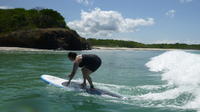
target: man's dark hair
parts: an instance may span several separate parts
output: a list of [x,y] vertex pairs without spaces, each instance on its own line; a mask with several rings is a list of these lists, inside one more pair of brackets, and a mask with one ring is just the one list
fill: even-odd
[[69,58],[75,59],[77,55],[77,53],[73,52],[69,52],[68,55]]

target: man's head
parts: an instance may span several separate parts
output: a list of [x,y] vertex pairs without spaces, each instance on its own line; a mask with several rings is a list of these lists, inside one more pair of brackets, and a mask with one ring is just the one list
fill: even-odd
[[74,61],[76,59],[77,53],[73,52],[69,52],[68,54],[68,58],[72,61]]

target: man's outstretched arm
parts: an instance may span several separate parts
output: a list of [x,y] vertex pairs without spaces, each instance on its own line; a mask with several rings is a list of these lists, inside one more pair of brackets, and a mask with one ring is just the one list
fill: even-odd
[[70,75],[68,75],[69,79],[68,83],[67,84],[68,86],[75,75],[78,68],[78,63],[76,62],[74,62],[73,69]]

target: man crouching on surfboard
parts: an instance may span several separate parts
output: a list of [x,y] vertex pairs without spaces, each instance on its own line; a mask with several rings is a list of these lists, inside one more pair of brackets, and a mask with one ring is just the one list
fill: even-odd
[[94,84],[93,86],[92,80],[90,76],[90,74],[94,72],[99,68],[101,64],[101,60],[97,55],[91,54],[85,54],[77,55],[77,53],[73,52],[69,52],[68,55],[69,60],[73,61],[74,65],[73,63],[73,69],[71,73],[71,74],[68,75],[69,79],[68,84],[67,82],[67,86],[69,85],[76,72],[78,68],[79,67],[83,68],[81,69],[83,76],[83,80],[84,78],[82,85],[81,83],[82,88],[85,88],[86,86],[86,79],[89,82],[91,90],[92,89],[94,89]]

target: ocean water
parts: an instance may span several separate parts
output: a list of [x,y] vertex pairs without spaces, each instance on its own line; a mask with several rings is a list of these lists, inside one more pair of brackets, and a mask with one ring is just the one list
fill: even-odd
[[[110,91],[125,97],[121,99],[104,96],[100,96],[90,95],[84,92],[72,91],[51,86],[43,82],[39,77],[43,74],[47,74],[65,78],[70,72],[72,68],[72,63],[67,58],[68,51],[0,51],[0,111],[3,112],[200,112],[200,51],[183,51],[179,50],[169,51],[148,51],[126,50],[93,50],[89,51],[78,51],[78,53],[93,53],[99,55],[101,58],[103,63],[99,70],[92,74],[91,76],[93,80],[95,87]],[[79,70],[74,78],[75,80],[82,81],[82,75],[79,68]]]

